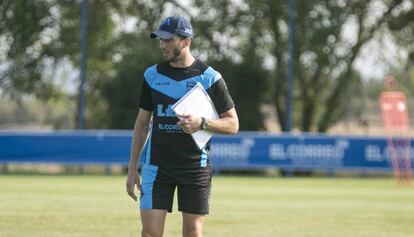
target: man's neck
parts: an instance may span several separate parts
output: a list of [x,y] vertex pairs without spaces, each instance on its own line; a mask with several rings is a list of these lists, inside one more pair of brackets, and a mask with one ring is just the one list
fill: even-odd
[[192,53],[184,53],[181,58],[178,60],[174,62],[170,62],[170,65],[173,67],[179,68],[183,68],[191,66],[194,63],[195,59],[191,54]]

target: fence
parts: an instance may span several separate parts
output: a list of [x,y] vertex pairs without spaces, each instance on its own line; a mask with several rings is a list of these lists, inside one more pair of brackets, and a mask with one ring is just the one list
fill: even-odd
[[[215,170],[232,169],[250,169],[279,168],[288,170],[303,169],[309,170],[322,169],[334,171],[341,170],[354,170],[363,172],[369,170],[391,171],[391,161],[389,149],[385,137],[356,137],[344,136],[310,135],[269,134],[249,132],[242,132],[235,136],[227,136],[217,135],[212,138],[211,161]],[[58,132],[0,132],[0,163],[6,164],[11,163],[51,163],[81,165],[91,164],[108,165],[127,165],[129,160],[129,154],[132,131],[60,131]]]

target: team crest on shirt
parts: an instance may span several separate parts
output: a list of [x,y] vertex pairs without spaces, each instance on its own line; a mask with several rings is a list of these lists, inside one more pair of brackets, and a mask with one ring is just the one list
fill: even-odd
[[187,81],[186,84],[186,90],[187,92],[191,90],[197,83],[196,81]]

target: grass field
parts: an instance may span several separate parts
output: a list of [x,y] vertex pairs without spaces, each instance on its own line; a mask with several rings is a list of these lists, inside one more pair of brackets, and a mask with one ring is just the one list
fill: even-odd
[[[252,237],[256,236],[309,237],[410,237],[414,236],[414,188],[398,187],[392,179],[303,178],[251,177],[234,177],[218,176],[213,178],[213,188],[210,214],[206,220],[204,234],[208,237]],[[127,196],[124,189],[125,177],[121,176],[64,176],[30,175],[0,175],[0,237],[52,237],[69,236],[74,237],[139,236],[140,223],[137,204]],[[174,213],[167,215],[165,236],[180,236],[181,222],[181,215],[174,206]]]

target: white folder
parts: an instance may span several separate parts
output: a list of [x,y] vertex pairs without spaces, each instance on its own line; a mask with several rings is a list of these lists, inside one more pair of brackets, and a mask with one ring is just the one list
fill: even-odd
[[[173,111],[178,115],[188,114],[194,116],[203,117],[207,119],[218,119],[219,116],[208,94],[200,83],[198,83],[178,101],[172,106]],[[206,144],[210,139],[214,133],[204,130],[199,130],[192,134],[193,139],[199,148],[200,150],[204,148]]]

